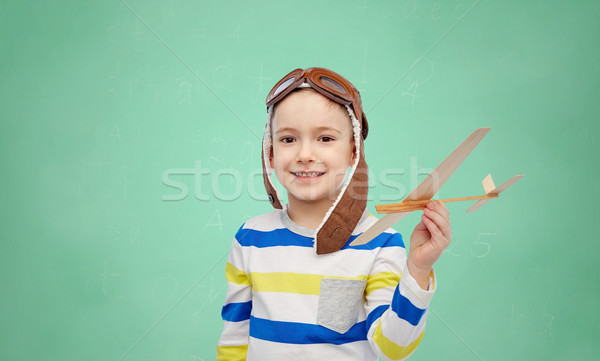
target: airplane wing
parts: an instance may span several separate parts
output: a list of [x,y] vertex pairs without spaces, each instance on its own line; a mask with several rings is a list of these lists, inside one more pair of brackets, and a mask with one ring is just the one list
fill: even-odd
[[[416,201],[417,200],[428,200],[433,197],[458,167],[478,144],[489,131],[492,128],[478,128],[468,137],[425,178],[404,200]],[[411,212],[401,212],[399,213],[389,213],[380,219],[353,241],[350,245],[355,246],[365,244],[409,214]]]

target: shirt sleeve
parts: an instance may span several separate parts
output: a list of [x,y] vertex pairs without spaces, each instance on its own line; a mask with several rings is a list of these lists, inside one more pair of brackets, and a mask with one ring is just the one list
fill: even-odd
[[224,323],[224,327],[220,338],[217,345],[217,361],[231,361],[246,360],[249,336],[249,323],[252,306],[252,297],[251,282],[244,270],[242,247],[235,238],[226,265],[226,277],[228,284],[226,299],[222,311],[222,318]]
[[412,354],[420,342],[424,334],[429,304],[436,288],[433,270],[430,276],[429,289],[424,291],[409,273],[406,266],[406,252],[400,233],[392,233],[383,247],[374,251],[376,258],[372,269],[368,277],[366,289],[367,337],[370,344],[374,351],[384,360],[403,360]]

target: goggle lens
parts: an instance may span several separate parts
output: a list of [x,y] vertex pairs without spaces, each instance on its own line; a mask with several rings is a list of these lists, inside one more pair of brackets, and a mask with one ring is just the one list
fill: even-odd
[[273,97],[277,96],[280,93],[284,90],[288,88],[292,82],[293,83],[295,81],[295,77],[291,77],[284,82],[278,87],[277,88],[273,94]]
[[319,80],[323,85],[332,90],[336,93],[346,95],[347,93],[344,87],[334,80],[328,77],[324,76],[319,76]]

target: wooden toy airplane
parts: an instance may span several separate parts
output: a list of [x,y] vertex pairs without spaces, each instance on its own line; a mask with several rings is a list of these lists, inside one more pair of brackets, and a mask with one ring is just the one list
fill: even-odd
[[478,199],[466,212],[473,212],[493,198],[497,198],[499,194],[524,176],[518,174],[497,188],[489,174],[482,182],[486,195],[479,196],[434,200],[432,198],[452,174],[483,138],[491,128],[478,128],[468,137],[405,198],[401,203],[380,205],[376,206],[378,213],[388,213],[349,244],[352,246],[364,244],[368,242],[396,223],[414,210],[424,209],[429,202],[436,201],[449,202]]

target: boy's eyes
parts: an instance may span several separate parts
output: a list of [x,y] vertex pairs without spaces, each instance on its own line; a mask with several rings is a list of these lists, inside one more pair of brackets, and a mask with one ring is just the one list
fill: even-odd
[[[328,136],[322,136],[318,138],[319,141],[326,142],[330,142],[336,140],[332,137]],[[295,141],[296,140],[292,137],[283,137],[279,140],[283,143],[291,143]]]

